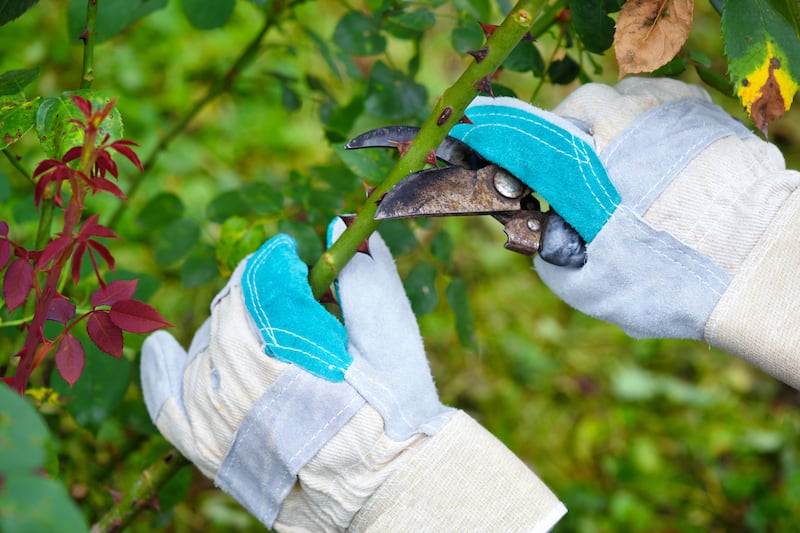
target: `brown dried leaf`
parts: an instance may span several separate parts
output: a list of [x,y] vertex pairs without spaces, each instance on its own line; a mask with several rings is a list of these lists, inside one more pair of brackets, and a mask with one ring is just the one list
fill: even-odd
[[624,4],[618,19],[614,39],[614,47],[619,69],[619,78],[627,74],[643,72],[651,72],[662,66],[674,58],[685,42],[690,32],[692,24],[694,0],[629,0]]

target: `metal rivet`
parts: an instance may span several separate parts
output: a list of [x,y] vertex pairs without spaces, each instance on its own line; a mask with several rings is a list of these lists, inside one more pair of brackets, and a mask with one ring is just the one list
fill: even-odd
[[513,199],[522,196],[526,191],[526,186],[520,181],[505,171],[499,170],[494,176],[493,183],[496,190],[505,197]]
[[539,232],[541,229],[541,225],[539,220],[534,218],[531,218],[527,220],[527,226],[530,231],[535,232]]

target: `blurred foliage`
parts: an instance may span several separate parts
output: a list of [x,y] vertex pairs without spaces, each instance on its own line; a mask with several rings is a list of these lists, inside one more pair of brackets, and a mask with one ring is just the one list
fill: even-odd
[[[148,170],[143,176],[121,175],[121,188],[131,195],[124,204],[91,198],[88,205],[122,237],[111,246],[118,265],[108,280],[140,278],[136,298],[151,302],[175,327],[172,331],[185,346],[206,316],[209,303],[239,260],[278,230],[296,235],[304,259],[311,264],[322,250],[325,228],[333,214],[356,211],[364,196],[364,184],[376,184],[392,165],[394,153],[345,153],[341,147],[348,137],[377,125],[421,122],[434,100],[463,70],[484,38],[477,21],[498,23],[511,1],[404,2],[373,0],[346,2],[100,0],[93,87],[117,96],[127,138],[138,141]],[[421,325],[442,399],[469,412],[538,472],[570,509],[556,531],[791,531],[800,517],[800,417],[797,393],[739,361],[699,343],[668,340],[633,341],[616,328],[574,312],[549,292],[531,270],[529,260],[505,251],[499,224],[473,218],[386,223],[380,227],[397,259]],[[0,436],[8,435],[9,412],[41,443],[29,455],[54,479],[61,480],[88,524],[96,521],[147,466],[158,460],[169,447],[151,424],[142,401],[138,377],[139,337],[126,335],[124,361],[89,353],[84,377],[71,389],[51,371],[38,374],[29,393],[50,430],[38,427],[9,402],[0,401]],[[590,19],[564,17],[564,1],[552,1],[544,10],[549,24],[534,25],[535,42],[521,43],[494,84],[495,94],[512,94],[549,108],[583,81],[615,82],[617,67],[605,50],[611,42]],[[81,85],[83,0],[37,6],[0,30],[0,72],[39,68],[25,93],[46,98]],[[185,468],[168,482],[130,526],[133,531],[258,530],[255,520],[193,469]],[[33,241],[38,224],[28,172],[43,156],[35,138],[28,135],[8,149],[0,167],[0,220],[8,220],[17,241]],[[696,82],[726,71],[720,38],[720,17],[710,4],[697,3],[693,30],[676,61],[661,73]],[[792,113],[770,127],[770,135],[797,168],[800,132]],[[17,328],[0,327],[0,364],[7,368],[20,340]],[[589,2],[575,2],[576,13],[603,21],[622,3],[608,0],[600,11]],[[712,97],[737,116],[745,118],[738,102],[712,90]],[[241,71],[228,71],[253,41],[256,51]],[[0,509],[8,509],[11,481],[6,477]],[[92,288],[79,285],[68,290],[88,296]],[[12,453],[0,441],[0,462]],[[197,102],[204,104],[182,125]]]

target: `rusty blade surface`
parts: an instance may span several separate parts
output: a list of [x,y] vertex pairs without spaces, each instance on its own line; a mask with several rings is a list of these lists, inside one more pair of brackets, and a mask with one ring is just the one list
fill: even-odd
[[442,168],[427,169],[411,174],[402,180],[382,198],[375,216],[376,220],[427,216],[478,215],[491,215],[522,210],[523,203],[530,193],[530,189],[506,172],[495,165],[489,165],[477,170],[472,170],[454,166]]
[[[346,150],[381,147],[386,148],[397,148],[402,145],[413,141],[421,128],[413,126],[388,126],[374,129],[363,133],[350,141],[345,146]],[[471,169],[477,169],[490,164],[476,152],[462,141],[449,136],[444,139],[435,152],[438,159],[453,165],[457,165]]]

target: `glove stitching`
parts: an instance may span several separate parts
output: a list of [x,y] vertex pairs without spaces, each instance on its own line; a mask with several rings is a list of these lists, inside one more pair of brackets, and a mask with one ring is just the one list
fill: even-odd
[[[262,334],[266,346],[303,354],[309,359],[318,361],[326,366],[331,370],[345,371],[347,361],[339,356],[318,345],[309,339],[289,331],[278,328],[273,328],[261,302],[260,292],[256,288],[257,273],[264,267],[276,246],[283,241],[277,240],[251,260],[254,261],[252,269],[248,269],[248,274],[244,282],[247,289],[256,304],[254,311],[258,329]],[[274,332],[280,332],[301,340],[335,358],[334,364],[306,350],[282,346]],[[301,361],[292,361],[297,363],[305,368]]]
[[[384,411],[390,411],[396,414],[404,423],[408,430],[415,431],[416,427],[405,415],[397,398],[394,392],[383,383],[374,379],[368,374],[360,370],[360,368],[354,365],[349,371],[345,378],[357,391],[360,389],[357,385],[358,382],[367,382],[380,389],[384,392],[384,397],[388,398],[392,401],[374,401],[378,398],[374,398],[368,402],[379,407],[383,404],[394,404],[391,410],[384,407]],[[380,413],[383,415],[388,416],[388,413]]]
[[[646,237],[648,234],[638,223],[645,223],[640,219],[626,206],[621,206],[622,212],[633,219],[634,224],[622,224],[623,231],[629,236],[650,250],[655,254],[660,256],[675,264],[680,268],[687,271],[701,283],[716,295],[721,297],[722,291],[708,283],[705,278],[701,276],[697,273],[696,268],[690,268],[690,265],[679,261],[651,245],[639,240],[631,229]],[[682,249],[676,246],[664,239],[656,233],[650,234],[656,241],[660,243],[669,251],[676,252],[687,259],[689,262],[708,274],[711,278],[717,280],[723,288],[727,286],[727,282],[719,277],[715,272]]]
[[[250,419],[260,419],[262,413],[278,401],[285,394],[290,390],[301,376],[298,372],[289,382],[285,384],[267,404],[263,405],[253,415]],[[239,459],[237,455],[234,460],[228,463],[223,460],[223,470],[220,471],[218,475],[223,477],[230,470],[239,463]],[[243,440],[247,437],[254,427],[254,424],[249,424],[245,431],[241,436],[234,436],[234,443],[238,440],[242,439]]]
[[328,420],[328,422],[321,427],[315,434],[308,438],[302,447],[292,456],[287,461],[287,465],[302,467],[304,465],[293,465],[294,460],[303,453],[306,448],[314,442],[317,437],[340,418],[343,413],[348,412],[350,406],[356,403],[363,402],[364,400],[360,395],[356,394],[353,398]]
[[[520,128],[514,126],[503,124],[485,124],[483,125],[477,125],[470,129],[464,136],[462,140],[466,142],[467,138],[473,133],[483,128],[504,128],[521,134],[541,144],[566,157],[575,161],[580,169],[583,180],[592,196],[596,202],[606,214],[610,216],[613,212],[617,205],[604,184],[598,179],[596,171],[589,158],[583,159],[578,157],[575,153],[571,154],[562,150],[526,131]],[[525,121],[543,127],[555,133],[560,137],[573,146],[573,150],[578,150],[574,141],[575,137],[567,138],[561,131],[549,128],[533,120],[506,114],[494,113],[486,116],[493,116],[517,119]],[[598,195],[592,185],[592,181],[594,181],[611,204],[610,209],[606,204]],[[588,180],[584,168],[587,164],[592,170],[592,174],[595,180]],[[485,115],[477,114],[472,116],[475,118]]]

